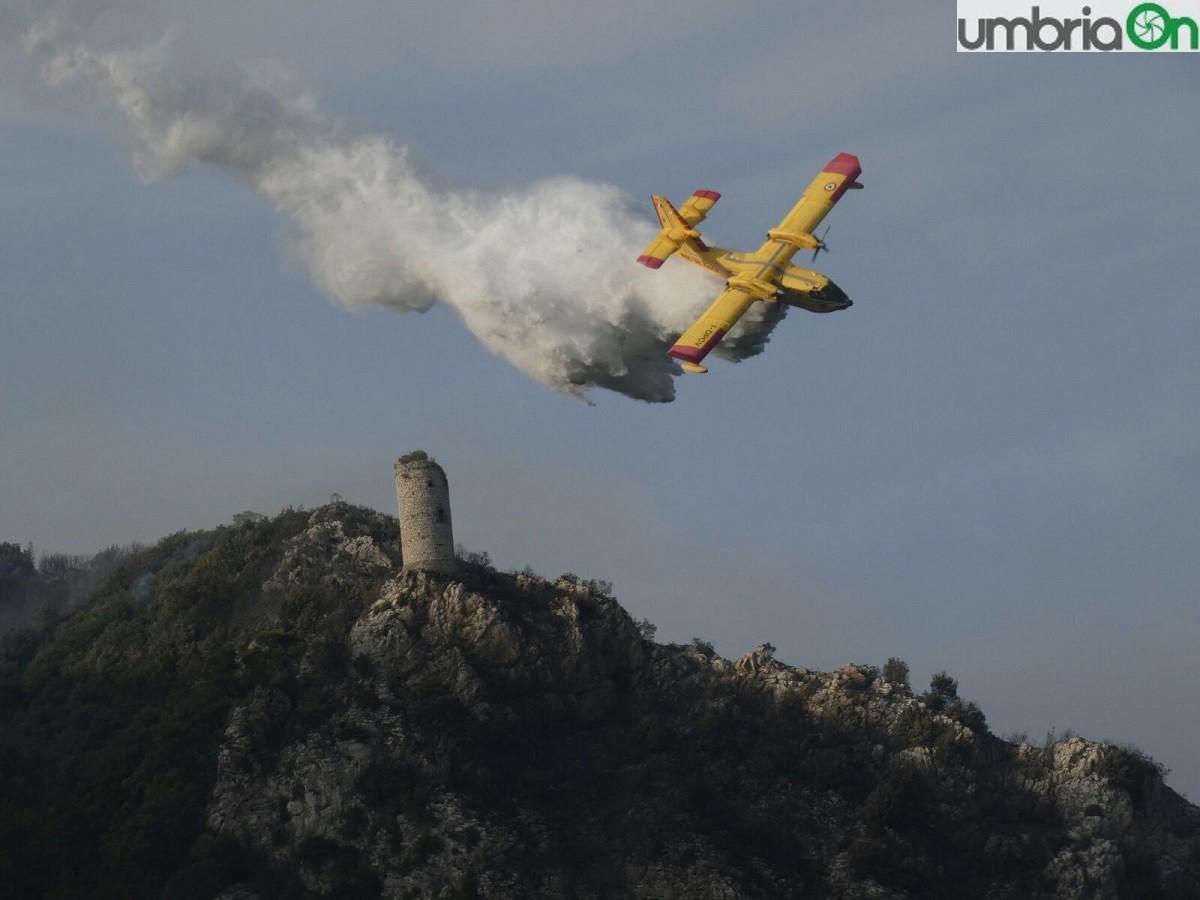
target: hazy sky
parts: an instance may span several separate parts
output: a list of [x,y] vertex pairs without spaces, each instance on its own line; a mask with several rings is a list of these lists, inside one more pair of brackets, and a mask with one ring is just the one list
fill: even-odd
[[[821,266],[856,302],[827,317],[792,311],[759,357],[678,382],[673,404],[645,404],[599,389],[587,404],[547,388],[486,350],[447,306],[424,313],[348,312],[313,285],[295,250],[296,224],[222,168],[194,164],[175,177],[145,182],[131,161],[141,148],[112,109],[78,88],[51,89],[12,39],[0,47],[0,538],[71,553],[222,523],[239,510],[322,504],[330,494],[393,511],[392,461],[415,447],[430,451],[449,472],[457,540],[506,566],[611,579],[627,609],[660,624],[659,639],[709,638],[728,657],[770,640],[787,663],[816,668],[906,658],[918,687],[944,667],[1000,733],[1071,728],[1089,737],[1135,742],[1173,770],[1168,782],[1199,799],[1200,537],[1200,173],[1200,54],[955,54],[953,9],[946,4],[464,3],[121,3],[98,21],[88,41],[105,51],[140,45],[173,30],[169,64],[183,83],[238,84],[245,66],[275,59],[347,133],[380,134],[409,147],[429,183],[514,191],[546,177],[567,176],[625,191],[650,219],[650,191],[681,199],[699,187],[723,192],[702,230],[721,245],[756,246],[827,159],[844,150],[861,157],[865,188],[839,203]],[[27,4],[0,6],[9,38]]]

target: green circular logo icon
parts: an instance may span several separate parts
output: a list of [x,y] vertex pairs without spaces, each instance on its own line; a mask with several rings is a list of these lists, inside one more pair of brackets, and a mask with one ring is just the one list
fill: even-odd
[[1126,30],[1132,42],[1141,49],[1156,49],[1164,45],[1170,36],[1171,17],[1167,10],[1156,2],[1144,2],[1132,9],[1126,20]]

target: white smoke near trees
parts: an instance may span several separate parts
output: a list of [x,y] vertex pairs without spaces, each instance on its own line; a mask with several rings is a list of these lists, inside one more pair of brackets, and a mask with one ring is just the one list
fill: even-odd
[[[22,48],[41,63],[44,79],[52,86],[79,84],[117,109],[133,133],[136,170],[147,180],[179,173],[192,161],[213,164],[234,174],[294,223],[297,255],[321,290],[348,308],[385,307],[400,313],[426,310],[439,303],[449,307],[485,346],[536,380],[582,398],[590,387],[602,387],[645,401],[672,401],[677,367],[665,350],[715,295],[721,284],[709,274],[680,263],[652,273],[634,262],[657,228],[623,192],[611,186],[572,178],[545,179],[522,189],[493,192],[437,188],[415,170],[405,146],[387,137],[365,134],[347,135],[278,64],[248,68],[237,84],[212,80],[186,84],[171,74],[167,40],[129,50],[103,53],[88,46],[79,17],[47,13],[21,33]],[[783,309],[758,303],[721,345],[720,354],[734,361],[760,353]]]

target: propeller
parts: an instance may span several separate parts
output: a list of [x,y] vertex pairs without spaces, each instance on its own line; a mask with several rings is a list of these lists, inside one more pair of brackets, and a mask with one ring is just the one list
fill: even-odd
[[826,227],[820,238],[816,238],[817,244],[813,251],[812,262],[815,263],[818,255],[822,250],[828,252],[828,248],[824,239],[832,225],[826,225]]

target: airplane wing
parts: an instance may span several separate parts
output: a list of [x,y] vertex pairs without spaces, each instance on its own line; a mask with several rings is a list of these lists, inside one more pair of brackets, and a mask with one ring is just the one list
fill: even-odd
[[708,370],[699,363],[745,313],[758,297],[743,289],[731,286],[726,288],[693,325],[689,327],[668,352],[668,355],[682,361],[686,372],[704,372]]
[[840,153],[826,165],[806,189],[798,202],[775,230],[787,239],[786,235],[811,236],[816,228],[846,191],[863,187],[856,180],[862,171],[858,158],[848,153]]

